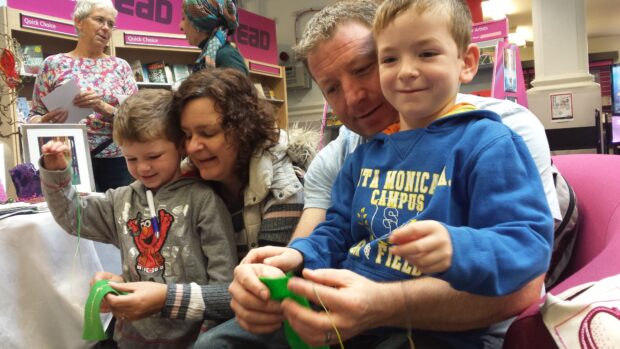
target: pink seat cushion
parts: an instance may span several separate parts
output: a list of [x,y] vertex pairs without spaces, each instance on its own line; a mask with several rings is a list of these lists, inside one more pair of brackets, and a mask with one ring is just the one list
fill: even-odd
[[[567,289],[580,284],[597,280],[620,273],[620,193],[620,156],[614,155],[578,154],[574,155],[553,156],[553,161],[576,193],[580,218],[580,230],[576,241],[574,254],[565,273],[568,277],[548,292],[556,295]],[[544,325],[538,309],[542,301],[538,304],[533,305],[521,314],[510,327],[504,343],[504,348],[557,348]]]

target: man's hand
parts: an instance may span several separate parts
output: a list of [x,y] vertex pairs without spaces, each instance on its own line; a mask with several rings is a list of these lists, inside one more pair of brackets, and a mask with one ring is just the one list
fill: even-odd
[[303,257],[299,251],[286,247],[266,246],[251,250],[241,262],[241,264],[249,264],[262,263],[279,269],[283,271],[287,271],[294,270],[300,267],[303,262]]
[[380,285],[351,271],[346,270],[328,269],[312,270],[304,269],[303,274],[304,278],[292,278],[288,285],[291,291],[307,298],[313,303],[322,304],[329,310],[330,316],[323,311],[316,311],[302,306],[292,300],[287,299],[282,302],[285,317],[303,340],[311,346],[325,345],[326,333],[330,332],[330,344],[338,344],[338,339],[334,331],[334,325],[337,327],[343,341],[357,335],[366,330],[374,327],[374,317],[381,313],[378,308],[391,306],[381,301],[383,297],[391,298],[387,293],[381,296],[376,293],[381,291]]
[[274,331],[281,327],[283,319],[280,303],[270,299],[269,289],[259,280],[258,276],[277,277],[285,275],[280,269],[270,266],[262,264],[251,264],[245,263],[236,267],[234,273],[234,279],[229,288],[232,297],[231,306],[236,315],[236,319],[240,326],[250,332],[255,333],[269,333]]

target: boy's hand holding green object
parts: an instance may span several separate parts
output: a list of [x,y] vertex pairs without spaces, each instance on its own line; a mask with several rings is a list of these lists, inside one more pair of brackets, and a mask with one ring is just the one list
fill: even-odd
[[109,280],[99,280],[93,284],[85,305],[84,320],[84,326],[82,339],[87,340],[103,340],[107,338],[100,317],[100,306],[104,296],[109,293],[120,295],[128,294],[125,292],[117,291],[109,285]]
[[[272,300],[281,301],[287,298],[292,299],[301,305],[309,308],[310,306],[309,302],[306,298],[293,293],[288,289],[287,284],[292,275],[291,271],[284,276],[278,277],[258,277],[270,290],[270,297]],[[285,334],[289,345],[292,349],[329,349],[329,346],[312,347],[305,343],[294,330],[286,320],[284,323]]]

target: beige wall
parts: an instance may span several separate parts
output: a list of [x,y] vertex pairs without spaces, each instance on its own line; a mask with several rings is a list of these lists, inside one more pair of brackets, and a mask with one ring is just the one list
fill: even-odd
[[[589,53],[605,52],[614,51],[618,52],[620,57],[620,35],[618,36],[609,36],[590,38],[589,37],[588,44]],[[620,62],[619,58],[616,62]]]

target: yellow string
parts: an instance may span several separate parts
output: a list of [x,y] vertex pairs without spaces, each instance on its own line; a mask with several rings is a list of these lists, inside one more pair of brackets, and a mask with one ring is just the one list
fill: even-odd
[[80,249],[81,227],[81,209],[80,198],[79,194],[75,185],[72,185],[73,188],[76,195],[77,222],[77,238],[76,249],[72,261],[72,267],[70,280],[71,290],[73,290],[75,274],[76,265],[79,254]]
[[316,289],[314,282],[313,284],[313,290],[320,304],[326,313],[330,321],[338,339],[339,344],[341,349],[345,349],[341,336],[334,321],[333,320],[329,311],[324,304],[321,299],[317,290]]
[[408,327],[407,330],[407,338],[409,343],[410,349],[415,349],[415,345],[413,341],[412,334],[411,318],[410,317],[411,315],[409,307],[409,303],[407,301],[405,287],[405,282],[401,280],[401,289],[403,296],[403,300],[407,314]]

